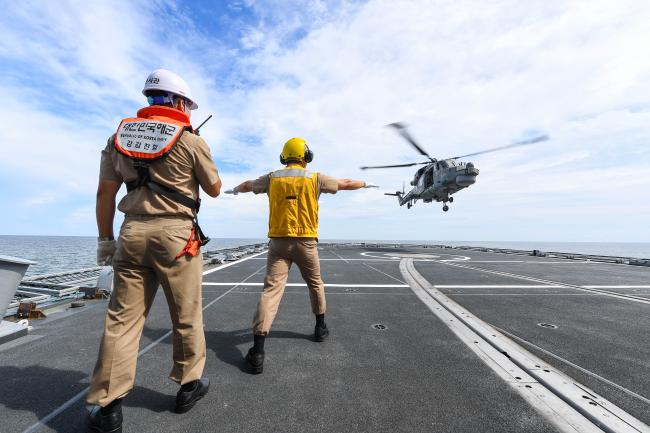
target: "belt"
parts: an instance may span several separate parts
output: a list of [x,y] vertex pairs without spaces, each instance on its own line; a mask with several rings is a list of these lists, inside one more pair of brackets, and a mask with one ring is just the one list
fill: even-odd
[[186,215],[150,215],[130,214],[126,214],[124,219],[133,220],[146,220],[161,219],[180,220],[192,222],[193,221],[193,217]]

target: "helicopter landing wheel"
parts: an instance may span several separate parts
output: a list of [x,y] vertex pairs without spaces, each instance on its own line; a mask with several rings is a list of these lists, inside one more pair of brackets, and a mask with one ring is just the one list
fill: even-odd
[[442,209],[443,209],[444,212],[447,212],[449,209],[449,207],[445,204]]
[[410,203],[407,204],[407,209],[410,209],[412,206],[412,204]]
[[453,197],[449,197],[449,203],[453,203],[454,199]]

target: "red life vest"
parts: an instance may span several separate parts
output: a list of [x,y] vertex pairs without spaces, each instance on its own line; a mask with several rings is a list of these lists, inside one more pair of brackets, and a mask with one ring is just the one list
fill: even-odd
[[186,114],[173,108],[162,106],[150,106],[138,110],[137,117],[123,119],[118,127],[114,140],[114,146],[118,152],[132,159],[138,174],[138,180],[126,182],[127,193],[141,187],[146,187],[156,193],[164,196],[191,209],[193,213],[193,227],[186,245],[176,257],[177,260],[186,254],[193,257],[198,254],[200,246],[204,245],[210,240],[203,233],[198,223],[198,213],[200,206],[200,199],[194,200],[173,189],[152,180],[149,175],[149,164],[154,161],[167,155],[178,141],[185,130],[194,131]]
[[169,107],[161,106],[150,106],[140,109],[137,113],[137,117],[123,119],[120,124],[115,135],[114,144],[117,151],[133,159],[151,161],[165,156],[174,146],[186,128],[192,131],[189,118],[185,113]]

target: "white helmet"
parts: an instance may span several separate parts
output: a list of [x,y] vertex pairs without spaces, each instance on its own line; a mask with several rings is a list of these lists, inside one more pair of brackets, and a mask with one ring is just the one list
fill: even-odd
[[189,109],[194,110],[198,108],[198,106],[192,96],[190,88],[186,81],[182,79],[179,75],[165,69],[157,69],[150,73],[145,83],[142,93],[146,96],[146,92],[149,90],[157,90],[166,91],[185,98],[191,102]]

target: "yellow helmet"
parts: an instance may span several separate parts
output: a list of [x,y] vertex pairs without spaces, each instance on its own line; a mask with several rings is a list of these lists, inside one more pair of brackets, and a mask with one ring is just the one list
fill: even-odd
[[280,156],[280,160],[282,164],[286,164],[290,160],[294,160],[301,159],[308,163],[310,163],[313,159],[313,152],[309,148],[305,139],[299,138],[291,138],[284,144],[282,152]]

